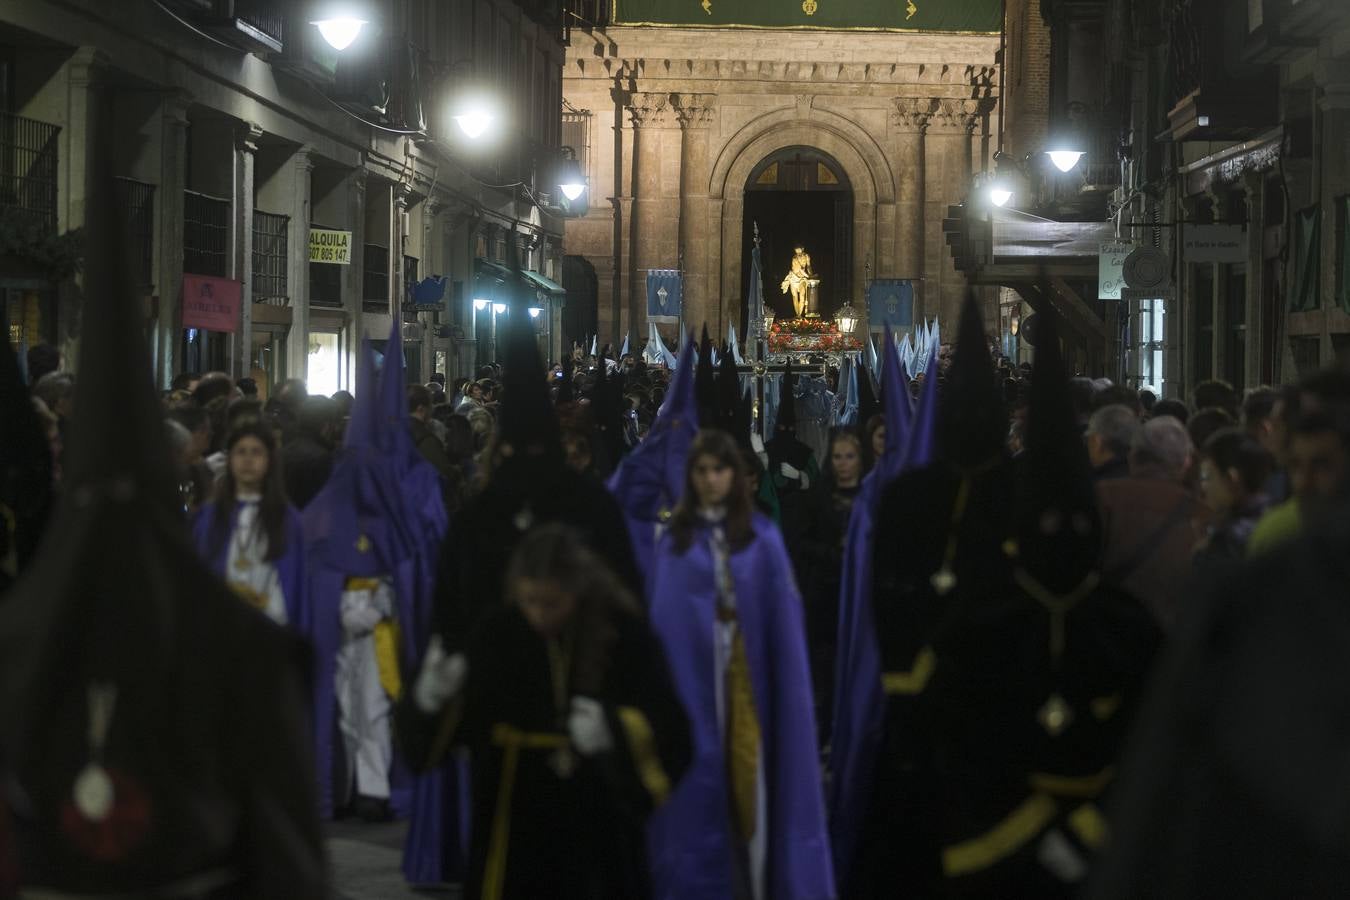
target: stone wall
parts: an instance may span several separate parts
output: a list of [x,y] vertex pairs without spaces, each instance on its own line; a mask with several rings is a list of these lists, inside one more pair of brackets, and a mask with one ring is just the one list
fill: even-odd
[[[852,301],[859,304],[869,264],[871,276],[916,278],[916,315],[955,321],[966,288],[945,247],[941,226],[948,205],[960,202],[972,173],[984,169],[996,146],[998,36],[618,27],[589,33],[574,30],[564,70],[564,98],[571,107],[589,112],[585,155],[592,196],[590,214],[566,225],[565,251],[587,257],[599,273],[599,321],[602,338],[645,335],[645,270],[683,265],[686,273],[686,322],[723,332],[741,309],[743,193],[752,169],[771,153],[793,145],[816,148],[839,162],[854,190]],[[766,288],[774,289],[780,273],[766,273]]]

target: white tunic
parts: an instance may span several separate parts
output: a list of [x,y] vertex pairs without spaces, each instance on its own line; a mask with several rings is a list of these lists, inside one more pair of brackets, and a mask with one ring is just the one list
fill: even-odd
[[259,508],[260,496],[240,493],[237,497],[241,504],[235,527],[230,537],[226,560],[225,577],[228,585],[238,594],[279,624],[288,624],[284,593],[276,567],[266,559],[268,548],[267,536],[259,521]]

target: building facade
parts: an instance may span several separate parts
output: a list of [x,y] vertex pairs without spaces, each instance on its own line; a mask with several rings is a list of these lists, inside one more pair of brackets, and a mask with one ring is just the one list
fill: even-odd
[[573,320],[617,342],[646,335],[646,273],[657,268],[684,272],[684,325],[724,335],[729,324],[745,335],[749,258],[757,227],[764,261],[764,296],[780,315],[790,315],[791,305],[778,288],[798,244],[805,246],[821,279],[821,313],[826,315],[848,300],[860,307],[869,278],[910,278],[915,286],[914,316],[955,321],[967,286],[943,244],[942,218],[991,155],[999,99],[997,3],[990,4],[994,25],[974,34],[947,24],[921,31],[923,11],[907,27],[901,3],[899,23],[820,23],[790,4],[766,13],[752,4],[725,13],[740,19],[719,25],[720,4],[706,3],[708,21],[632,23],[643,16],[632,2],[627,23],[574,31],[566,59],[564,128],[584,163],[593,194],[588,215],[566,221],[570,307],[584,307]]
[[[494,302],[504,298],[512,255],[534,276],[537,295],[503,310],[540,303],[550,311],[536,320],[542,344],[557,331],[563,230],[546,188],[558,161],[564,28],[562,5],[461,0],[377,0],[352,5],[369,21],[356,43],[340,53],[325,44],[312,22],[319,5],[302,0],[136,0],[114,4],[85,0],[5,0],[0,3],[0,119],[6,128],[0,216],[51,246],[83,224],[97,154],[110,154],[134,272],[143,294],[157,382],[163,388],[180,372],[216,370],[257,378],[264,390],[287,377],[303,378],[321,394],[352,387],[354,351],[368,334],[381,351],[397,317],[411,374],[425,381],[433,371],[470,373],[493,352]],[[70,368],[80,339],[80,309],[101,290],[34,254],[0,246],[0,280],[13,344],[56,343]],[[233,279],[241,297],[229,330],[183,327],[183,275]],[[454,103],[469,85],[489,85],[496,119],[492,140],[474,144],[453,126]]]
[[[1240,389],[1285,382],[1350,355],[1350,151],[1350,86],[1350,6],[1324,0],[1009,0],[1005,25],[1008,34],[1006,156],[974,185],[948,226],[958,265],[974,282],[1003,286],[1005,344],[1017,345],[1010,326],[1049,306],[1065,314],[1071,355],[1079,369],[1189,400],[1196,384],[1217,377]],[[1081,165],[1068,175],[1055,175],[1036,155],[1064,136],[1086,153]],[[992,210],[982,187],[1009,173],[1023,190],[1007,210]],[[1025,75],[1048,63],[1043,96]],[[1018,266],[1025,249],[1037,247],[1037,269]]]

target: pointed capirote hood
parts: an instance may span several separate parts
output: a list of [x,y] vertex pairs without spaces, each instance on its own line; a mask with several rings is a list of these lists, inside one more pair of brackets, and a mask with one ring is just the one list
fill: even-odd
[[[64,461],[61,498],[36,556],[0,604],[0,760],[30,760],[26,742],[53,734],[50,724],[73,703],[82,703],[90,679],[115,684],[128,702],[117,704],[122,729],[163,727],[176,711],[163,685],[180,663],[178,637],[183,621],[239,601],[205,566],[189,543],[160,405],[154,386],[144,334],[144,308],[126,263],[132,256],[118,221],[109,154],[94,154],[86,213],[78,381]],[[93,123],[91,146],[106,146],[107,130]]]
[[357,358],[355,397],[343,447],[336,457],[328,480],[303,511],[304,533],[310,557],[351,576],[374,577],[384,575],[414,555],[424,552],[426,542],[445,532],[446,514],[436,472],[412,444],[407,420],[405,392],[396,389],[403,379],[400,346],[395,340],[386,348],[384,367],[377,374],[373,349],[366,339]]
[[[26,566],[34,552],[53,499],[52,483],[53,463],[45,430],[34,409],[31,396],[22,378],[18,358],[6,339],[0,338],[0,432],[0,502],[13,518],[10,522],[0,520],[0,591],[4,590],[15,573],[9,568],[20,569]],[[0,324],[4,314],[0,309]]]
[[[540,355],[531,322],[512,293],[508,301],[508,315],[503,344],[502,398],[498,410],[498,439],[519,452],[534,448],[530,455],[562,459],[559,423],[549,393],[546,371]],[[507,242],[507,265],[514,275],[512,291],[516,291],[521,280],[518,250],[515,239]],[[591,354],[597,352],[593,336]]]
[[402,325],[399,317],[395,317],[386,347],[385,361],[380,373],[378,392],[379,418],[376,435],[376,444],[380,449],[405,467],[425,461],[412,440],[409,423],[410,417],[407,395],[407,380],[403,354]]
[[646,438],[624,459],[608,482],[609,488],[629,515],[645,522],[658,522],[661,511],[673,510],[683,492],[688,451],[700,427],[694,394],[695,346],[694,341],[686,341],[675,373]]
[[1058,314],[1048,309],[1038,315],[1039,330],[1030,387],[1025,445],[1019,476],[1016,523],[1018,564],[1055,594],[1071,591],[1097,566],[1100,554],[1101,529],[1089,460],[1077,424],[1067,372],[1061,351]]
[[978,466],[998,457],[1004,452],[1008,420],[1001,387],[998,383],[983,324],[983,317],[975,295],[972,290],[967,295],[961,314],[953,356],[943,387],[943,406],[940,421],[940,454],[947,461],[966,468]]
[[701,423],[710,424],[716,421],[717,415],[717,400],[715,384],[715,370],[713,360],[713,346],[708,333],[706,325],[703,326],[695,377],[695,396]]
[[716,375],[717,414],[715,424],[730,434],[739,442],[748,441],[750,435],[738,433],[742,393],[740,385],[740,377],[731,353],[724,353],[721,358],[719,369]]
[[886,451],[880,463],[886,481],[897,476],[906,463],[906,456],[913,415],[908,379],[898,355],[889,324],[886,324],[884,334],[882,379],[883,383],[882,402],[886,424]]
[[938,382],[937,349],[935,345],[930,352],[925,375],[906,440],[902,466],[905,470],[924,467],[934,460],[937,449],[937,426],[940,409]]
[[344,439],[344,447],[375,447],[379,418],[379,384],[373,349],[368,339],[363,339],[356,359],[355,390]]
[[860,426],[865,427],[872,417],[882,412],[881,405],[878,399],[871,371],[865,363],[860,363],[857,368],[857,375],[858,419]]
[[504,344],[502,381],[502,397],[498,410],[498,439],[518,452],[530,447],[532,456],[561,459],[560,426],[549,395],[546,374],[531,328],[517,318],[507,326]]

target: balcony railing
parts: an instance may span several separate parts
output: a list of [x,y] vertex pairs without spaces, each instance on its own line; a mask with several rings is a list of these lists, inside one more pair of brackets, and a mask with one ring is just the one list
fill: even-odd
[[0,213],[25,219],[49,233],[55,233],[57,225],[58,126],[9,114],[0,114]]
[[120,211],[119,222],[123,224],[130,257],[130,268],[138,287],[150,289],[155,281],[153,274],[154,244],[154,209],[155,185],[119,176],[116,180],[116,198]]
[[289,296],[287,278],[289,217],[255,210],[253,219],[252,280],[253,301],[280,306],[287,305]]
[[228,275],[228,245],[230,210],[230,201],[192,191],[184,191],[184,271],[196,274],[223,277]]

